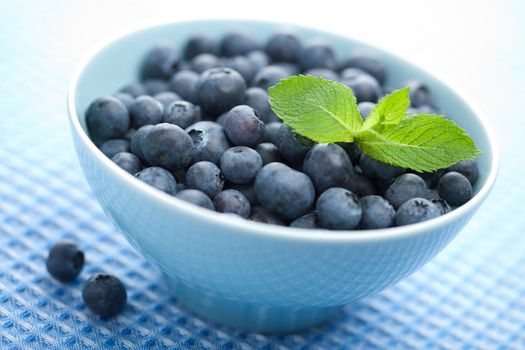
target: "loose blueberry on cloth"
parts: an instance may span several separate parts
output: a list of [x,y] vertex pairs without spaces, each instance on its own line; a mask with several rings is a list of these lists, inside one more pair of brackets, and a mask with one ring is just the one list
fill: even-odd
[[77,244],[68,240],[57,242],[51,249],[46,260],[46,266],[48,271],[53,277],[62,282],[70,282],[78,276],[84,265],[84,259],[85,259],[83,251],[79,248]]
[[127,298],[126,289],[120,280],[113,275],[101,274],[97,274],[97,275],[90,277],[86,282],[82,290],[82,297],[87,307],[96,314],[101,316],[110,317],[114,316],[120,312],[124,308]]

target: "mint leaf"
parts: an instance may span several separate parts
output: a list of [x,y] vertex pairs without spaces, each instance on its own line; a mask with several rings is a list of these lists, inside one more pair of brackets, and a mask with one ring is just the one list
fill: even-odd
[[357,136],[360,147],[365,153],[379,161],[419,171],[432,171],[450,166],[462,160],[475,158],[481,155],[481,151],[463,129],[459,128],[453,121],[445,119],[441,116],[424,114],[417,114],[404,117],[398,125],[386,126],[381,132],[371,129],[364,130]]
[[378,126],[382,127],[388,125],[396,125],[401,121],[406,114],[407,110],[410,105],[409,92],[409,88],[406,87],[402,89],[396,90],[382,98],[372,110],[366,120],[363,126],[364,129],[370,128],[374,128]]
[[300,75],[284,79],[269,89],[270,105],[275,114],[294,131],[299,134],[319,143],[352,142],[356,133],[361,130],[362,120],[352,90],[340,83],[331,81],[322,78]]
[[481,151],[466,133],[452,121],[441,116],[425,114],[405,115],[410,104],[408,88],[397,90],[381,99],[363,124],[352,90],[339,83],[316,77],[299,75],[285,79],[269,89],[270,103],[273,110],[294,132],[320,143],[347,142],[357,142],[364,153],[382,162],[419,171],[432,171],[450,166],[462,160],[471,159],[479,156]]

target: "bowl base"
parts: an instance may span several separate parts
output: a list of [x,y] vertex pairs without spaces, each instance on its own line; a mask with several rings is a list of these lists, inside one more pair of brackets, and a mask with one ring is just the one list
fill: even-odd
[[303,307],[271,306],[228,299],[207,293],[198,288],[194,288],[171,277],[165,275],[169,289],[181,305],[202,318],[237,330],[269,334],[279,334],[299,332],[326,322],[333,318],[340,313],[343,306],[325,307]]

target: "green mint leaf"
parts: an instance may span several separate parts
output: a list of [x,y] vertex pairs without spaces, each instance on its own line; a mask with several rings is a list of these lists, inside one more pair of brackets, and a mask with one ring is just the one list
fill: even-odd
[[382,98],[372,110],[364,123],[363,129],[382,127],[388,125],[396,125],[402,120],[405,115],[410,104],[409,95],[409,88],[407,87],[402,89],[396,90]]
[[351,89],[339,83],[316,77],[299,75],[285,79],[269,89],[270,104],[274,112],[290,127],[297,133],[320,143],[347,142],[357,141],[364,153],[382,162],[419,171],[433,171],[453,165],[462,160],[475,158],[482,154],[467,133],[452,121],[438,115],[420,114],[405,116],[410,103],[408,88],[397,90],[381,99],[371,112],[364,124],[357,108],[357,104]]
[[462,160],[476,158],[482,153],[465,131],[459,127],[452,121],[446,119],[442,116],[423,114],[416,114],[403,118],[399,124],[386,127],[379,132],[373,129],[365,129],[357,136],[361,149],[370,156],[380,161],[394,165],[408,168],[418,171],[432,171],[450,166]]
[[340,83],[311,76],[298,75],[282,80],[277,84],[269,89],[269,98],[271,107],[275,114],[294,131],[299,134],[319,143],[352,142],[356,134],[361,130],[362,120],[352,90]]

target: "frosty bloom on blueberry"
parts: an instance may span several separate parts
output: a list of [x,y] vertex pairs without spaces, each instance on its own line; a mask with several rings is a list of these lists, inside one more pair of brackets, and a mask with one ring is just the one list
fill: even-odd
[[131,82],[112,96],[103,96],[93,101],[86,112],[86,121],[91,138],[101,151],[117,165],[140,180],[163,192],[200,207],[262,223],[312,229],[351,230],[371,230],[416,223],[438,217],[469,201],[474,194],[479,173],[475,158],[482,154],[471,138],[451,120],[437,114],[440,106],[432,94],[432,87],[413,77],[406,77],[406,88],[388,85],[388,68],[379,56],[360,51],[340,59],[329,42],[317,39],[305,40],[291,30],[278,30],[261,43],[250,33],[236,30],[219,37],[205,32],[194,33],[180,49],[167,45],[153,46],[143,59],[140,82]]
[[121,281],[116,277],[112,275],[102,274],[97,274],[97,275],[90,277],[85,284],[82,291],[82,297],[87,307],[94,313],[101,316],[110,317],[114,316],[122,311],[126,303],[127,297],[126,289]]
[[72,241],[64,240],[55,244],[51,249],[47,258],[46,263],[47,270],[53,277],[62,282],[69,282],[76,278],[81,271],[84,265],[84,252]]

